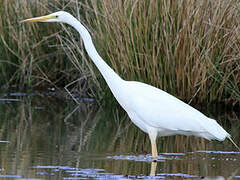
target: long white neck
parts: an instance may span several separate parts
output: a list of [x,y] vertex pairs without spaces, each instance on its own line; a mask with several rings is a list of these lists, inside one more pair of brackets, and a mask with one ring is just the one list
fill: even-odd
[[73,26],[80,34],[83,40],[85,48],[88,54],[99,70],[103,76],[108,85],[112,91],[115,96],[115,93],[113,92],[119,91],[115,88],[120,86],[116,84],[122,83],[121,82],[124,80],[120,78],[118,74],[116,74],[112,68],[101,58],[96,49],[92,41],[92,40],[91,36],[87,30],[77,19],[73,17],[74,19],[70,21],[69,25]]

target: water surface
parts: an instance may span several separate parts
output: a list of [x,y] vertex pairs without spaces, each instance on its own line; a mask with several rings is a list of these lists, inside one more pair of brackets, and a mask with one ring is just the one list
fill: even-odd
[[[70,101],[59,99],[54,96],[48,94],[43,95],[34,93],[27,94],[19,93],[7,93],[0,95],[0,179],[103,179],[141,179],[154,178],[149,175],[155,175],[155,178],[162,179],[225,179],[229,178],[236,179],[240,179],[240,154],[229,141],[220,142],[214,141],[210,142],[200,138],[178,136],[159,138],[158,143],[159,157],[156,163],[152,162],[150,152],[151,152],[150,143],[147,135],[134,126],[123,111],[116,107],[111,107],[101,108],[93,102],[85,101],[77,105]],[[235,112],[224,109],[209,108],[204,112],[213,118],[221,120],[221,123],[232,135],[238,145],[240,141],[239,126],[240,122],[239,115]]]

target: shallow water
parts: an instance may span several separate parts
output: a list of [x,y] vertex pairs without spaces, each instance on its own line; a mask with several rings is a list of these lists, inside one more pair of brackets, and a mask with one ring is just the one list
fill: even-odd
[[[151,152],[150,143],[147,135],[142,132],[132,124],[126,115],[121,109],[108,107],[104,109],[98,107],[92,102],[84,102],[77,106],[71,102],[58,99],[53,95],[32,93],[33,94],[17,93],[8,93],[0,95],[0,179],[111,179],[149,179],[147,178],[167,179],[240,179],[240,154],[229,141],[220,142],[214,141],[210,142],[199,138],[178,136],[159,138],[158,143],[159,156],[157,162],[152,162],[150,152]],[[222,109],[210,109],[204,112],[215,119],[221,119],[222,125],[231,133],[238,145],[240,141],[240,123],[239,115],[232,111]],[[215,112],[211,115],[209,112]]]

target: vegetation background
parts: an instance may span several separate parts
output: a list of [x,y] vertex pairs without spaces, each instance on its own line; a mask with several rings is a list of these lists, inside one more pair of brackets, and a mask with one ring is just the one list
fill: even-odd
[[240,103],[240,27],[239,22],[240,4],[238,0],[207,0],[203,1],[191,0],[175,0],[171,1],[151,0],[146,1],[134,0],[67,0],[37,0],[33,1],[27,0],[2,0],[0,7],[0,87],[4,89],[15,88],[21,89],[48,88],[63,89],[66,85],[73,92],[78,92],[78,96],[104,98],[110,94],[106,84],[100,74],[91,61],[85,51],[80,37],[74,29],[66,25],[55,23],[45,23],[21,24],[20,21],[27,18],[48,14],[60,10],[68,11],[80,20],[89,30],[99,53],[110,66],[124,79],[141,81],[158,87],[189,103],[222,103],[239,107]]

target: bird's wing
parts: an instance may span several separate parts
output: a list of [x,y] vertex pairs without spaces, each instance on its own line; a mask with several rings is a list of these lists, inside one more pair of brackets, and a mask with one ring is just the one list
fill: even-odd
[[206,131],[205,130],[202,125],[207,117],[197,110],[185,103],[171,95],[159,89],[149,85],[142,83],[131,81],[129,88],[129,92],[133,94],[129,99],[131,110],[135,112],[140,119],[150,126],[167,130],[176,131],[202,132]]

